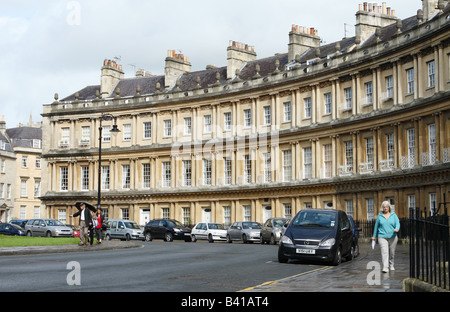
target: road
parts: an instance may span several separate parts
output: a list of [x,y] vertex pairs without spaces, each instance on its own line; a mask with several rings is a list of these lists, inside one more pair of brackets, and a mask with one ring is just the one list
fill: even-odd
[[[202,241],[195,243],[186,243],[182,241],[167,242],[155,240],[151,242],[138,243],[143,247],[105,251],[81,252],[35,255],[8,256],[0,257],[0,292],[30,292],[37,291],[48,292],[61,291],[65,292],[78,291],[133,292],[234,292],[247,289],[272,281],[316,270],[326,266],[318,264],[279,264],[277,258],[277,246],[254,244],[216,242],[212,244]],[[91,248],[95,250],[94,246],[81,248]]]

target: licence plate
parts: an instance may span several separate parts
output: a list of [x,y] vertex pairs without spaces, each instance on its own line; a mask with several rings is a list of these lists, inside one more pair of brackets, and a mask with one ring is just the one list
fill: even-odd
[[307,254],[315,254],[315,250],[313,249],[298,249],[297,247],[296,252],[296,253]]

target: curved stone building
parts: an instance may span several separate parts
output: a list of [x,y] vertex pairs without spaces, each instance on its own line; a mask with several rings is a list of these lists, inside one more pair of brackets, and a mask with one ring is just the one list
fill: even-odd
[[[208,66],[205,70],[191,71],[191,64],[186,56],[169,51],[165,63],[165,75],[153,75],[140,69],[134,78],[125,78],[121,65],[106,59],[101,69],[101,85],[88,86],[71,95],[43,106],[43,200],[49,217],[63,219],[74,212],[76,201],[97,202],[98,185],[101,185],[101,206],[111,218],[128,218],[143,224],[150,219],[162,217],[173,218],[187,224],[209,220],[227,224],[241,220],[263,222],[270,216],[290,217],[306,207],[342,209],[357,219],[373,219],[378,213],[382,201],[389,200],[400,217],[408,217],[408,207],[437,207],[450,193],[450,6],[447,1],[424,0],[416,15],[402,20],[395,17],[395,11],[384,4],[362,3],[356,13],[355,36],[322,46],[317,29],[293,25],[288,35],[288,52],[259,60],[253,46],[230,40],[225,67]],[[116,137],[110,134],[115,121],[120,131]],[[99,145],[101,141],[101,164],[99,164]]]

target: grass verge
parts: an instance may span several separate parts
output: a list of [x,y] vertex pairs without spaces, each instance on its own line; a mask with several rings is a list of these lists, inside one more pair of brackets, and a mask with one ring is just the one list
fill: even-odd
[[57,238],[37,237],[18,236],[14,236],[0,235],[0,247],[9,247],[32,246],[38,246],[61,245],[65,245],[78,244],[80,240],[77,238],[70,237],[70,238],[61,237]]

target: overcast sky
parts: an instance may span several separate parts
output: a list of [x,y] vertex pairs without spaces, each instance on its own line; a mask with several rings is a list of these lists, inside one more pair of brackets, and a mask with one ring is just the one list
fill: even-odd
[[[8,129],[28,122],[31,114],[34,122],[41,121],[42,105],[53,102],[54,93],[59,93],[60,100],[86,86],[100,84],[100,70],[104,59],[120,58],[126,78],[135,76],[136,70],[142,68],[154,74],[163,74],[165,58],[168,50],[175,50],[189,57],[193,71],[205,69],[206,65],[226,66],[226,50],[229,40],[241,42],[254,46],[259,59],[288,51],[288,35],[292,24],[318,29],[320,38],[327,44],[344,38],[354,36],[355,14],[363,0],[230,0],[225,1],[207,0],[175,0],[165,1],[143,0],[81,0],[77,1],[61,0],[0,0],[0,115],[4,115]],[[396,11],[396,16],[402,19],[415,15],[422,5],[422,0],[386,0],[386,5]]]

